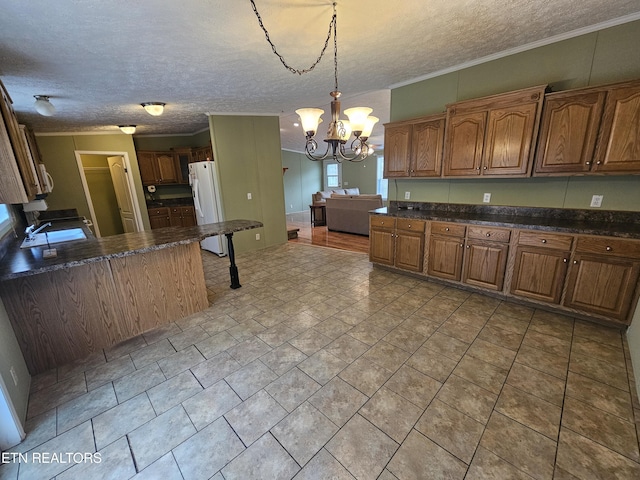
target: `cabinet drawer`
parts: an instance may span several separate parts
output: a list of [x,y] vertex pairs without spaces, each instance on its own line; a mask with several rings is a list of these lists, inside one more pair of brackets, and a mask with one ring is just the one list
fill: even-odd
[[168,215],[169,213],[168,208],[166,207],[162,207],[160,208],[153,208],[148,210],[148,215],[151,216]]
[[629,240],[609,237],[582,237],[577,239],[576,248],[576,252],[585,253],[594,253],[606,255],[626,257],[627,258],[640,259],[640,241]]
[[561,250],[565,251],[569,251],[571,248],[573,237],[569,235],[562,235],[543,232],[522,231],[519,236],[518,245],[524,245],[542,247]]
[[473,239],[482,239],[494,241],[507,243],[510,239],[511,231],[507,229],[503,229],[499,228],[489,227],[469,226],[467,234],[468,238]]
[[371,227],[375,227],[388,228],[392,229],[395,228],[396,221],[396,217],[392,217],[377,215],[370,215],[370,223]]
[[461,224],[442,222],[432,222],[431,229],[431,234],[439,234],[443,235],[460,236],[460,237],[465,236],[466,226]]
[[424,232],[426,223],[425,221],[410,219],[398,218],[396,222],[396,228],[399,230],[406,230],[420,232]]

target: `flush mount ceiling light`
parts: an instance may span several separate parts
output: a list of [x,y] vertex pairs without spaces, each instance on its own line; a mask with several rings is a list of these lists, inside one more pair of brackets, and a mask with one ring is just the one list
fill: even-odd
[[144,102],[146,103],[141,103],[141,106],[144,107],[145,111],[151,115],[156,116],[162,115],[164,107],[167,103],[157,102]]
[[34,103],[34,107],[37,112],[38,113],[43,116],[52,116],[55,112],[55,107],[51,104],[49,100],[49,96],[41,95],[33,95],[36,100]]
[[[369,115],[373,109],[366,107],[358,107],[347,109],[344,113],[349,117],[349,121],[340,119],[340,103],[338,99],[342,93],[338,90],[337,47],[337,19],[336,2],[333,3],[333,13],[324,47],[314,64],[309,68],[302,70],[295,69],[287,64],[272,42],[255,5],[254,0],[250,1],[267,40],[275,54],[279,57],[281,62],[289,71],[300,75],[310,72],[321,60],[327,48],[333,32],[334,58],[334,90],[330,94],[332,98],[331,105],[331,120],[324,140],[327,144],[326,151],[322,154],[316,154],[319,145],[314,138],[318,128],[324,110],[315,108],[304,108],[296,110],[300,118],[306,138],[305,153],[310,160],[317,161],[330,157],[339,162],[345,160],[355,162],[363,161],[369,154],[371,150],[368,144],[366,143],[378,118]],[[347,152],[346,144],[353,132],[354,138],[350,144],[350,152]]]
[[130,135],[134,134],[136,130],[136,125],[118,125],[119,129],[124,133]]

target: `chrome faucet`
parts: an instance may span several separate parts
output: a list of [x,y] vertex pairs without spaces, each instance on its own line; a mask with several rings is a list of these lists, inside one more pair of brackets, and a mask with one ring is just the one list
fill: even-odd
[[33,225],[28,226],[25,231],[26,238],[29,240],[33,240],[35,237],[35,235],[43,230],[47,227],[52,225],[51,222],[46,222],[48,223],[43,224],[36,229],[35,224]]

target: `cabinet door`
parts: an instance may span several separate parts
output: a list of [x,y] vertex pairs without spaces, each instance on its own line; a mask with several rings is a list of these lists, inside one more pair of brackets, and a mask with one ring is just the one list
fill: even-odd
[[480,168],[482,159],[487,112],[483,111],[460,114],[448,114],[446,130],[445,149],[443,162],[444,176],[475,176],[480,175]]
[[168,206],[160,208],[155,208],[148,211],[151,229],[153,229],[171,226],[171,218]]
[[626,323],[631,303],[640,272],[640,262],[618,257],[608,257],[597,255],[577,253],[571,265],[567,281],[567,292],[564,304],[569,307],[584,311],[603,315]]
[[482,175],[491,175],[527,176],[530,170],[532,155],[533,134],[535,130],[535,124],[537,108],[537,101],[506,108],[493,109],[489,112],[486,137],[482,165]]
[[461,277],[463,250],[463,239],[456,237],[450,237],[435,235],[431,235],[429,242],[427,273],[431,275],[447,279],[459,281]]
[[192,154],[190,150],[188,151],[184,151],[178,151],[174,152],[174,160],[179,178],[178,177],[178,182],[182,184],[189,184],[189,163],[192,163]]
[[178,172],[176,166],[175,160],[173,154],[169,153],[158,153],[155,155],[157,164],[159,176],[159,183],[164,184],[173,184],[178,183]]
[[464,283],[498,291],[502,290],[506,266],[508,250],[508,245],[468,240],[465,253],[464,264],[464,269],[462,279]]
[[173,207],[169,209],[170,211],[170,226],[182,226],[182,214],[181,207]]
[[197,225],[195,213],[195,208],[190,206],[188,207],[181,207],[182,217],[182,226],[185,227],[195,226]]
[[603,114],[599,139],[594,160],[593,171],[622,173],[629,172],[640,172],[640,85],[623,88],[615,88],[608,92]]
[[408,177],[410,174],[410,157],[412,124],[404,124],[402,125],[385,127],[384,162],[384,177]]
[[414,124],[412,130],[410,172],[410,176],[415,177],[439,177],[441,174],[441,167],[443,151],[444,137],[444,129],[445,121],[443,117],[439,119]]
[[528,247],[519,246],[516,252],[513,278],[511,286],[511,294],[531,298],[545,302],[559,304],[568,266],[569,253],[546,248]]
[[386,265],[394,265],[394,248],[395,246],[393,230],[372,227],[370,231],[370,261]]
[[[15,179],[20,181],[28,199],[18,195],[20,201],[14,203],[20,203],[35,199],[38,187],[38,183],[28,156],[26,148],[26,144],[22,137],[14,110],[9,96],[3,85],[0,81],[0,114],[3,118],[4,128],[8,137],[10,146],[6,145],[6,149],[7,157],[3,156],[2,162],[11,162],[15,161],[20,173],[20,179]],[[10,170],[14,169],[12,164]],[[18,191],[23,189],[18,188]]]
[[407,270],[418,272],[422,272],[423,267],[424,249],[424,232],[414,232],[401,230],[397,230],[395,239],[396,243],[395,250],[395,266]]
[[155,154],[152,152],[144,152],[140,151],[136,153],[140,172],[142,185],[153,185],[159,183],[159,178],[155,158]]
[[535,173],[552,174],[581,173],[590,171],[606,92],[587,92],[585,93],[553,95],[545,99],[536,162]]

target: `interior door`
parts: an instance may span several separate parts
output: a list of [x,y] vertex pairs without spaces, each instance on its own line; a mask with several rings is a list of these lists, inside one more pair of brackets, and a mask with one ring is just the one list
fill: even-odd
[[112,156],[107,158],[108,163],[116,195],[120,216],[125,233],[138,231],[134,208],[133,195],[127,180],[127,174],[123,156]]
[[334,160],[323,160],[323,169],[324,173],[323,177],[324,185],[324,190],[338,189],[342,187],[342,165]]

